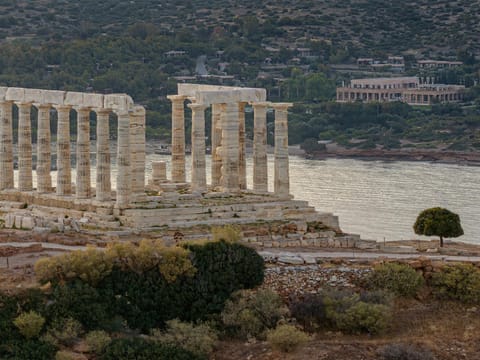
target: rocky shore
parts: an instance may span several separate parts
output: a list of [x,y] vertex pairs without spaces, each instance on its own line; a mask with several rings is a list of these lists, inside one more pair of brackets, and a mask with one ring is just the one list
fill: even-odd
[[468,165],[476,166],[480,166],[480,152],[471,152],[453,151],[433,149],[400,149],[396,150],[374,149],[348,149],[336,147],[325,151],[319,151],[305,154],[306,158],[313,159],[338,158],[350,158],[362,160],[406,161],[421,161]]

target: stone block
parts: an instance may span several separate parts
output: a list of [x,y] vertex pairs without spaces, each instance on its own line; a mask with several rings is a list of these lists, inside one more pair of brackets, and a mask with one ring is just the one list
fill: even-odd
[[376,249],[378,244],[377,243],[376,241],[372,240],[359,240],[361,241],[356,241],[355,246],[356,248],[361,249]]
[[69,91],[65,93],[65,97],[64,104],[67,105],[83,107],[84,106],[84,102],[83,100],[84,94],[80,92],[73,92]]
[[280,255],[278,258],[278,262],[281,263],[295,265],[300,265],[304,264],[304,259],[298,256]]
[[13,228],[13,227],[15,223],[15,216],[11,214],[7,214],[5,218],[5,225],[4,223],[5,228]]
[[130,110],[131,107],[133,107],[133,101],[131,97],[125,94],[110,94],[104,96],[104,108],[108,108],[117,111],[126,111]]
[[65,93],[64,91],[52,90],[42,90],[43,102],[47,104],[59,105],[63,105],[64,103]]
[[16,215],[14,218],[14,225],[16,229],[21,229],[22,227],[22,216]]
[[28,89],[24,89],[24,101],[27,102],[39,103],[43,103],[43,98],[42,93],[40,89],[30,89],[26,88]]
[[23,88],[19,88],[11,87],[9,88],[8,88],[5,96],[5,100],[9,100],[14,101],[24,102],[25,94],[25,89]]
[[293,240],[286,242],[288,243],[288,247],[300,247],[300,240]]
[[273,246],[271,241],[265,241],[264,243],[263,241],[263,246],[266,248],[272,248]]
[[28,230],[30,230],[34,228],[35,226],[34,218],[26,216],[28,217],[23,217],[22,222],[22,228]]
[[6,92],[7,94],[8,87],[0,87],[0,100],[5,100]]
[[104,95],[100,94],[89,93],[85,93],[84,95],[83,93],[83,100],[84,106],[88,107],[97,108],[102,108],[104,105]]
[[280,247],[280,242],[276,241],[272,241],[272,247],[273,247],[277,248]]

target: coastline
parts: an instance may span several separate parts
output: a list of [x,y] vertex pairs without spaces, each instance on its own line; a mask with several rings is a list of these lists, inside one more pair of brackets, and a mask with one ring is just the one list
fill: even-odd
[[431,150],[393,150],[373,149],[369,150],[337,148],[333,149],[329,149],[322,151],[318,151],[304,154],[303,156],[308,159],[322,160],[328,158],[347,158],[368,161],[373,161],[377,160],[386,161],[400,161],[423,162],[435,162],[449,164],[472,166],[480,166],[480,152],[467,152],[453,151]]

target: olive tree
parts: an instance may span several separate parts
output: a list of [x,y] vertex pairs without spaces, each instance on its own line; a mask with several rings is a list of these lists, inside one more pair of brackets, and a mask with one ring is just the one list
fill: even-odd
[[454,237],[458,237],[464,234],[464,232],[461,225],[459,216],[445,208],[436,207],[424,210],[419,214],[413,227],[416,234],[430,236],[440,236],[440,246],[443,247],[443,238],[445,237],[449,238]]

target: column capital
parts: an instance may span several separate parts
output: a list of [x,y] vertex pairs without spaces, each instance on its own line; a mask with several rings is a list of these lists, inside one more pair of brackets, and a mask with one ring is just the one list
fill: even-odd
[[293,103],[271,103],[271,107],[275,109],[276,110],[287,110],[288,108],[293,106]]
[[54,105],[53,107],[58,111],[66,111],[66,110],[70,111],[72,108],[72,106],[70,105]]
[[89,107],[78,106],[74,107],[74,111],[75,110],[78,112],[89,112],[93,109],[90,107]]
[[168,95],[167,98],[168,99],[173,102],[178,101],[185,101],[187,98],[187,96],[183,95]]
[[91,110],[98,114],[109,114],[113,111],[111,109],[107,108],[92,108]]
[[16,101],[13,103],[19,107],[29,106],[30,107],[32,106],[33,102],[28,102]]
[[44,110],[50,109],[52,108],[52,104],[48,103],[33,103],[34,106],[38,108],[36,109],[46,109]]
[[190,103],[186,106],[195,111],[200,111],[205,110],[208,106],[208,105],[197,103]]

